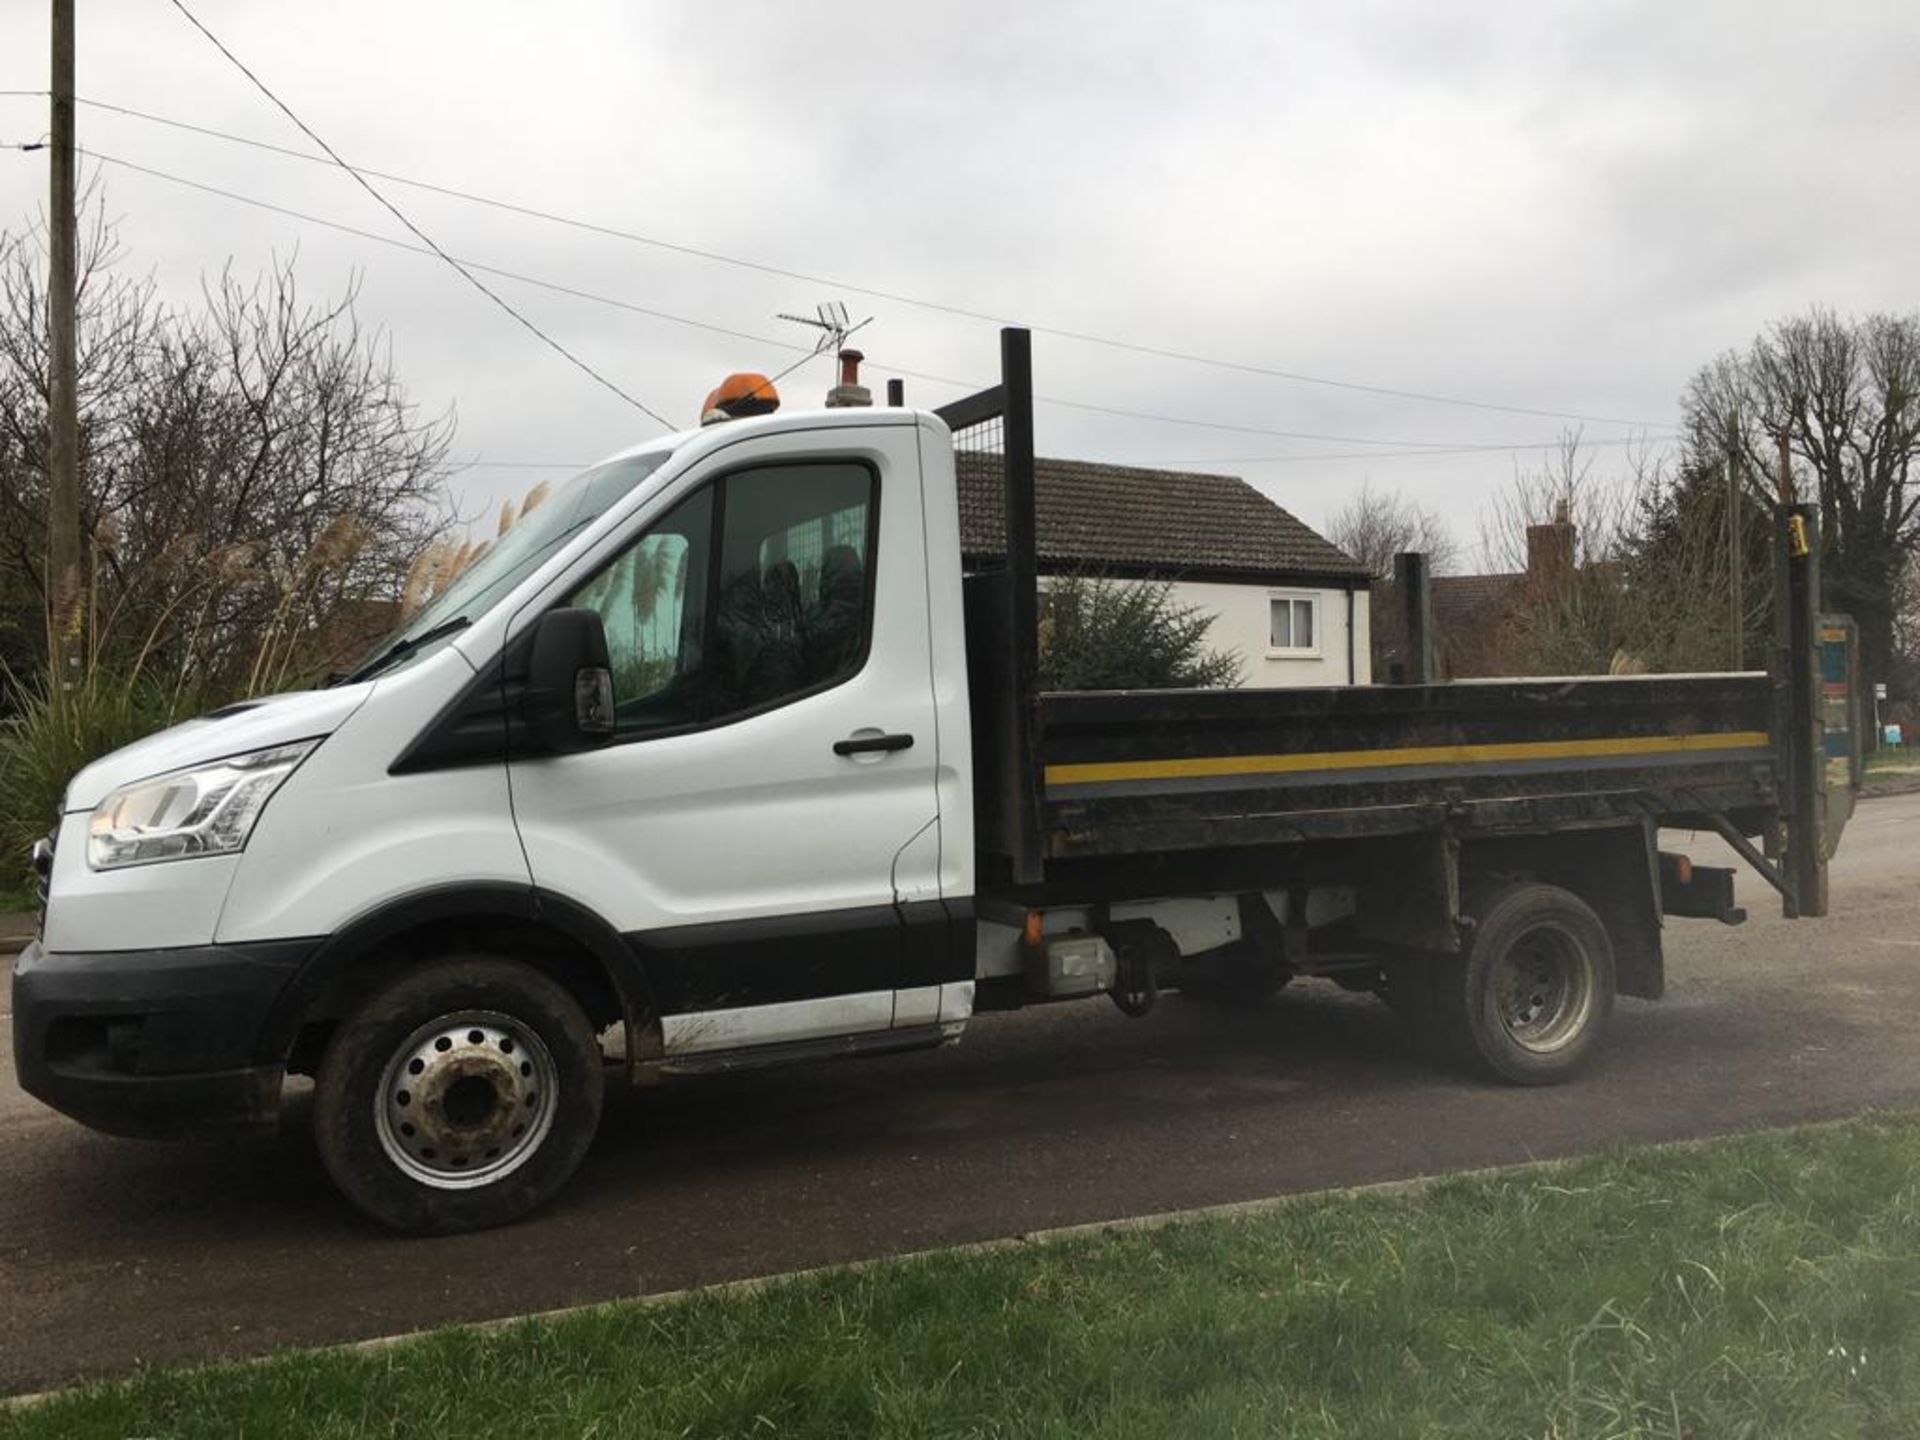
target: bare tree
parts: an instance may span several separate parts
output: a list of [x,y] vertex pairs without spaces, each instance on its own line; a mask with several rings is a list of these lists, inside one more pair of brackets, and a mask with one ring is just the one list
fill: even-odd
[[1416,551],[1427,555],[1430,573],[1441,574],[1457,569],[1459,550],[1456,540],[1440,516],[1397,492],[1377,490],[1365,483],[1355,497],[1333,515],[1326,531],[1329,539],[1376,578],[1387,579],[1393,575],[1393,557],[1401,552]]
[[[246,282],[227,271],[205,284],[203,307],[190,314],[161,305],[149,283],[116,270],[112,228],[96,204],[83,255],[79,329],[82,523],[87,540],[85,645],[93,663],[161,678],[176,688],[219,695],[273,688],[368,642],[400,594],[408,568],[445,525],[443,474],[452,421],[420,416],[397,381],[384,337],[361,330],[354,313],[355,289],[319,306],[300,298],[291,259]],[[0,594],[13,603],[43,600],[41,550],[45,524],[46,371],[43,280],[33,234],[0,235]]]
[[1530,555],[1529,532],[1558,523],[1571,526],[1574,543],[1573,564],[1581,569],[1618,560],[1621,538],[1628,527],[1635,491],[1657,473],[1658,463],[1648,450],[1630,452],[1625,475],[1597,473],[1594,452],[1583,448],[1580,432],[1564,432],[1557,447],[1543,453],[1537,466],[1528,467],[1516,459],[1510,484],[1490,501],[1480,523],[1481,564],[1490,572],[1520,574],[1528,570]]
[[1907,701],[1920,700],[1920,555],[1909,556],[1895,588],[1893,641],[1894,651],[1888,681],[1891,693]]
[[1874,315],[1851,321],[1820,308],[1770,327],[1744,353],[1726,353],[1697,373],[1682,399],[1689,455],[1699,465],[1734,457],[1755,495],[1778,499],[1778,441],[1786,439],[1802,484],[1820,505],[1824,538],[1823,573],[1826,603],[1853,615],[1860,628],[1862,667],[1868,680],[1884,679],[1892,669],[1898,585],[1908,561],[1920,547],[1920,491],[1912,473],[1920,452],[1920,315]]
[[[1727,491],[1725,468],[1683,452],[1675,465],[1644,446],[1629,450],[1623,470],[1603,474],[1573,434],[1537,470],[1516,469],[1513,485],[1491,505],[1481,530],[1488,567],[1516,576],[1505,643],[1512,665],[1539,673],[1702,671],[1723,668],[1732,654]],[[1743,583],[1741,622],[1750,658],[1764,656],[1771,606],[1770,531],[1763,507],[1749,495],[1739,497],[1735,517]]]
[[1654,642],[1652,612],[1658,600],[1628,584],[1626,561],[1631,553],[1639,512],[1665,483],[1661,465],[1648,448],[1629,452],[1626,474],[1601,474],[1577,432],[1568,432],[1535,470],[1516,465],[1511,486],[1493,500],[1481,524],[1481,545],[1488,570],[1514,576],[1500,641],[1508,666],[1521,673],[1550,674],[1604,673],[1658,668],[1664,654]]

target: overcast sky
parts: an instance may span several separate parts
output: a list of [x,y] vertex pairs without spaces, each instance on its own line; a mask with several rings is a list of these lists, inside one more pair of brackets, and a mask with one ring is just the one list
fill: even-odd
[[[892,367],[979,385],[995,378],[994,325],[849,289],[855,285],[1026,323],[1327,379],[1640,424],[1585,423],[1590,442],[1660,434],[1691,371],[1775,319],[1818,302],[1848,312],[1914,309],[1920,220],[1920,4],[1890,3],[1272,3],[666,4],[188,0],[203,21],[352,163],[836,282],[785,278],[375,182],[452,254],[734,332],[731,336],[499,279],[500,291],[564,344],[679,425],[726,371],[784,369],[808,337],[774,315],[843,299],[858,319],[876,390]],[[659,429],[547,350],[437,261],[100,163],[128,265],[183,302],[230,257],[244,274],[298,248],[301,285],[317,299],[360,277],[362,318],[389,331],[399,373],[424,406],[458,411],[457,456],[491,462],[451,481],[469,514],[553,472],[496,468],[499,462],[588,462]],[[1042,333],[1034,338],[1043,453],[1241,473],[1316,525],[1367,479],[1439,509],[1469,539],[1482,506],[1512,475],[1516,454],[1387,455],[1418,446],[1550,445],[1574,421],[1371,394],[1174,360]],[[79,95],[288,147],[306,140],[164,0],[79,0]],[[401,228],[339,171],[83,106],[82,146],[176,176],[398,239]],[[0,26],[0,89],[43,90],[48,49],[44,0],[8,0]],[[0,225],[24,226],[45,206],[45,154],[0,153]],[[0,141],[44,132],[45,99],[0,98]],[[817,403],[831,368],[818,360],[781,384],[789,402]],[[1071,401],[1233,428],[1106,416],[1053,403]],[[959,387],[910,378],[910,401],[938,405]]]

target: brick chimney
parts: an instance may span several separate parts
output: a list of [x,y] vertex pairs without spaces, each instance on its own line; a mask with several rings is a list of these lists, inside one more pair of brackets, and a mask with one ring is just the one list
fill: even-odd
[[1576,533],[1571,520],[1568,502],[1563,499],[1556,503],[1553,520],[1549,524],[1526,527],[1527,573],[1530,580],[1546,584],[1561,584],[1571,577],[1575,569]]

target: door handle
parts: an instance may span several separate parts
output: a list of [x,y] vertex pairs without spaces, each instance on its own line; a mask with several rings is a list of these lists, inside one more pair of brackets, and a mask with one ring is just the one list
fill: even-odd
[[914,738],[911,734],[895,733],[869,735],[835,741],[832,748],[835,754],[844,757],[870,753],[884,753],[908,749],[914,744]]

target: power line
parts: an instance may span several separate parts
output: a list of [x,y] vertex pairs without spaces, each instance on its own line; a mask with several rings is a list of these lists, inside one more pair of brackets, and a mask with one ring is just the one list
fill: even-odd
[[[50,144],[50,136],[44,132],[34,141],[0,143],[0,149],[19,151],[25,153],[47,149]],[[0,90],[0,98],[49,98],[51,92],[46,90]]]
[[[1556,449],[1560,441],[1544,441],[1526,444],[1509,443],[1452,446],[1367,452],[1315,453],[1274,456],[1241,456],[1170,460],[1156,463],[1166,465],[1239,465],[1323,462],[1413,457],[1439,457],[1474,454]],[[1672,442],[1666,436],[1656,440],[1643,436],[1629,436],[1598,439],[1579,438],[1577,444],[1580,449],[1647,444],[1666,444]]]
[[[1163,458],[1126,462],[1147,468],[1166,469],[1213,466],[1329,462],[1407,458],[1429,458],[1494,453],[1505,453],[1554,448],[1554,441],[1527,444],[1501,444],[1456,446],[1425,449],[1335,453],[1319,452],[1280,456],[1222,456]],[[521,470],[582,470],[589,461],[475,460],[454,463],[454,471],[478,468]],[[1581,449],[1637,444],[1642,437],[1580,439]]]
[[521,326],[593,380],[670,431],[680,428],[625,390],[545,332],[444,250],[318,135],[179,0],[170,0],[174,7],[287,118],[413,235]]
[[[389,172],[367,169],[365,174],[430,193],[677,254],[971,320],[1000,325],[1022,323],[992,313],[837,279],[664,239]],[[1060,327],[1028,324],[1035,333],[1138,354],[1303,384],[1406,400],[1542,418],[1660,430],[1676,428],[1667,424],[1508,404],[1320,376],[1304,372],[1220,358]],[[110,103],[82,99],[90,107],[312,163],[327,163],[323,158],[299,150]]]
[[[81,150],[91,159],[289,218],[415,254],[446,257],[443,252],[224,189],[91,149]],[[467,269],[653,318],[803,354],[809,360],[815,352],[808,347],[666,312],[614,297],[472,260],[454,262]],[[1038,394],[1036,401],[1054,406],[1134,420],[1314,442],[1419,447],[1425,442],[1303,432],[1143,412]],[[982,388],[979,383],[887,364],[876,358],[872,368],[919,381],[949,386],[964,391]]]
[[[1386,453],[1454,453],[1462,448],[1447,442],[1306,432],[1134,410],[1036,393],[1036,402],[1055,407],[1137,421],[1317,443],[1388,446]],[[96,161],[288,218],[417,255],[453,259],[444,252],[198,181],[96,150],[83,148],[81,152]],[[809,347],[681,315],[471,259],[452,261],[461,268],[655,319],[801,354],[801,364],[816,354]],[[881,355],[870,359],[871,370],[964,391],[980,389],[981,383],[890,364]],[[1555,440],[1470,445],[1465,449],[1520,450],[1551,448]]]
[[[1035,402],[1061,408],[1145,422],[1324,443],[1377,445],[1393,447],[1378,454],[1444,454],[1472,450],[1528,450],[1553,447],[1558,441],[1501,442],[1462,447],[1450,442],[1431,442],[1305,432],[1133,410],[1035,393]],[[876,359],[869,367],[879,372],[940,384],[964,391],[982,388],[978,383],[906,369]],[[1605,443],[1630,443],[1642,437],[1627,437]],[[1252,457],[1244,463],[1254,463],[1270,457]],[[1308,454],[1299,459],[1323,458]]]
[[[94,160],[258,209],[414,254],[433,257],[442,253],[428,247],[413,245],[400,239],[286,207],[133,162],[98,150],[82,148],[81,152]],[[787,350],[811,352],[809,347],[686,317],[469,259],[455,262],[466,269],[673,323]]]

